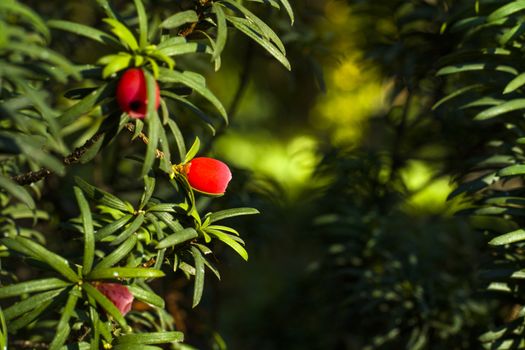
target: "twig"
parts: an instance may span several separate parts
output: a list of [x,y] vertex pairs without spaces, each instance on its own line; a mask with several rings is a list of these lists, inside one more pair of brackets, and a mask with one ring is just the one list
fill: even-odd
[[[70,165],[78,162],[85,153],[104,135],[104,132],[99,131],[89,139],[80,147],[76,148],[72,153],[67,156],[63,158],[63,165]],[[28,185],[32,183],[37,182],[43,179],[52,174],[52,171],[46,168],[42,168],[37,171],[32,171],[12,177],[12,179],[20,185]]]
[[84,145],[75,149],[71,154],[64,158],[63,163],[66,165],[77,163],[86,152],[104,135],[104,132],[99,131],[84,143]]
[[[63,164],[67,166],[78,163],[84,154],[103,136],[105,132],[99,131],[89,139],[82,146],[77,148],[70,154],[63,158]],[[37,171],[32,171],[12,177],[12,179],[20,185],[28,185],[40,181],[53,173],[52,171],[46,168],[42,168]],[[144,133],[140,132],[137,136],[146,146],[149,142],[149,139]],[[131,123],[127,123],[124,127],[132,133],[135,133],[135,125]],[[156,149],[156,158],[160,159],[164,158],[164,153],[158,149]]]
[[204,18],[204,13],[205,9],[209,6],[211,1],[209,0],[199,0],[199,2],[196,7],[195,10],[198,16],[199,21],[193,22],[192,22],[184,26],[179,30],[177,34],[180,36],[186,37],[193,33],[196,29],[198,25]]
[[48,176],[53,173],[51,171],[45,168],[43,168],[39,170],[34,172],[30,171],[26,173],[12,177],[12,179],[20,185],[28,185],[32,183],[36,182]]
[[[147,136],[142,132],[140,132],[137,136],[143,143],[147,145],[149,142],[149,140]],[[135,131],[135,125],[132,123],[130,122],[125,125],[125,128],[132,133],[136,132]],[[163,159],[165,155],[164,156],[164,152],[160,151],[159,149],[155,149],[156,157],[156,158]]]

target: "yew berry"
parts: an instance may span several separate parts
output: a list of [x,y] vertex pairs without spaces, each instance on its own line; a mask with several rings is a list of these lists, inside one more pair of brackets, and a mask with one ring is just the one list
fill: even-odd
[[[120,79],[117,86],[116,95],[117,101],[122,110],[131,116],[129,117],[141,119],[145,117],[147,110],[147,94],[146,81],[144,73],[140,68],[131,68],[124,73]],[[160,91],[157,83],[155,83],[155,109],[159,108],[160,100]]]
[[114,283],[100,283],[96,285],[96,288],[112,302],[123,315],[127,314],[131,309],[134,297],[131,293],[126,286],[120,284]]
[[204,157],[199,157],[193,159],[185,165],[184,170],[189,183],[193,189],[197,190],[197,191],[212,195],[223,195],[232,177],[231,171],[226,164],[216,159]]

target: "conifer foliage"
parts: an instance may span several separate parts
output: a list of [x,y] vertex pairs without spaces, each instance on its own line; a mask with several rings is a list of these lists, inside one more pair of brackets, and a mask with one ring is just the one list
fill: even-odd
[[[17,0],[2,0],[0,4],[0,303],[0,348],[99,349],[145,349],[182,348],[183,334],[177,331],[163,299],[150,285],[157,280],[179,272],[194,281],[193,308],[198,305],[203,295],[205,272],[221,277],[214,260],[214,249],[222,245],[230,248],[245,260],[249,259],[243,241],[236,229],[223,225],[223,219],[259,213],[254,208],[228,208],[209,212],[205,204],[224,194],[232,175],[227,165],[213,158],[199,157],[200,138],[210,139],[218,128],[223,128],[229,123],[226,109],[208,86],[195,61],[219,71],[223,51],[230,35],[245,35],[261,47],[260,54],[274,59],[290,70],[284,46],[278,35],[250,9],[260,6],[283,11],[293,24],[293,13],[288,0],[270,1],[204,0],[165,2],[163,8],[155,6],[155,1],[137,0],[126,2],[99,0],[90,3],[98,17],[93,24],[66,18],[48,18],[49,14],[62,11],[39,11],[42,4],[29,5]],[[101,185],[102,181],[85,169],[110,167],[111,176],[122,176],[121,186],[113,188]],[[94,45],[99,56],[80,62],[71,54],[78,45]],[[50,204],[48,185],[54,183],[68,200],[60,204]],[[133,311],[133,299],[147,305],[146,311]],[[17,275],[19,266],[24,266],[25,276]],[[50,2],[47,7],[60,6],[61,2]],[[190,122],[178,123],[182,114]],[[120,166],[133,176],[124,177]],[[113,157],[121,152],[125,155],[116,161]],[[62,238],[66,240],[61,246],[55,243]]]

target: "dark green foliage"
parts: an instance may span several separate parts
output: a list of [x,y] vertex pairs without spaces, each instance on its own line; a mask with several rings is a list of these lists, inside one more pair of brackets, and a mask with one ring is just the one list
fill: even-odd
[[448,91],[460,91],[447,99],[441,107],[449,113],[461,111],[455,115],[477,126],[483,132],[476,157],[470,158],[469,167],[462,172],[463,179],[453,195],[462,195],[470,204],[471,209],[467,212],[482,231],[484,237],[492,247],[489,260],[483,267],[481,277],[487,289],[509,309],[497,323],[502,325],[480,338],[485,348],[498,349],[523,348],[521,323],[523,319],[519,277],[522,267],[521,237],[519,228],[522,224],[522,213],[521,198],[523,190],[521,164],[523,160],[521,142],[523,123],[522,84],[523,4],[520,0],[500,2],[481,2],[477,8],[465,8],[447,23],[449,30],[459,35],[458,50],[444,59],[443,66],[438,73],[447,74]]

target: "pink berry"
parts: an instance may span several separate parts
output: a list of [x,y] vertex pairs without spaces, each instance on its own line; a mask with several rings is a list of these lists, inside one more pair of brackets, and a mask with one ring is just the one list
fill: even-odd
[[127,314],[131,309],[134,297],[130,292],[126,286],[120,284],[114,283],[99,283],[96,287],[99,291],[109,299],[117,308],[121,313],[123,315]]

